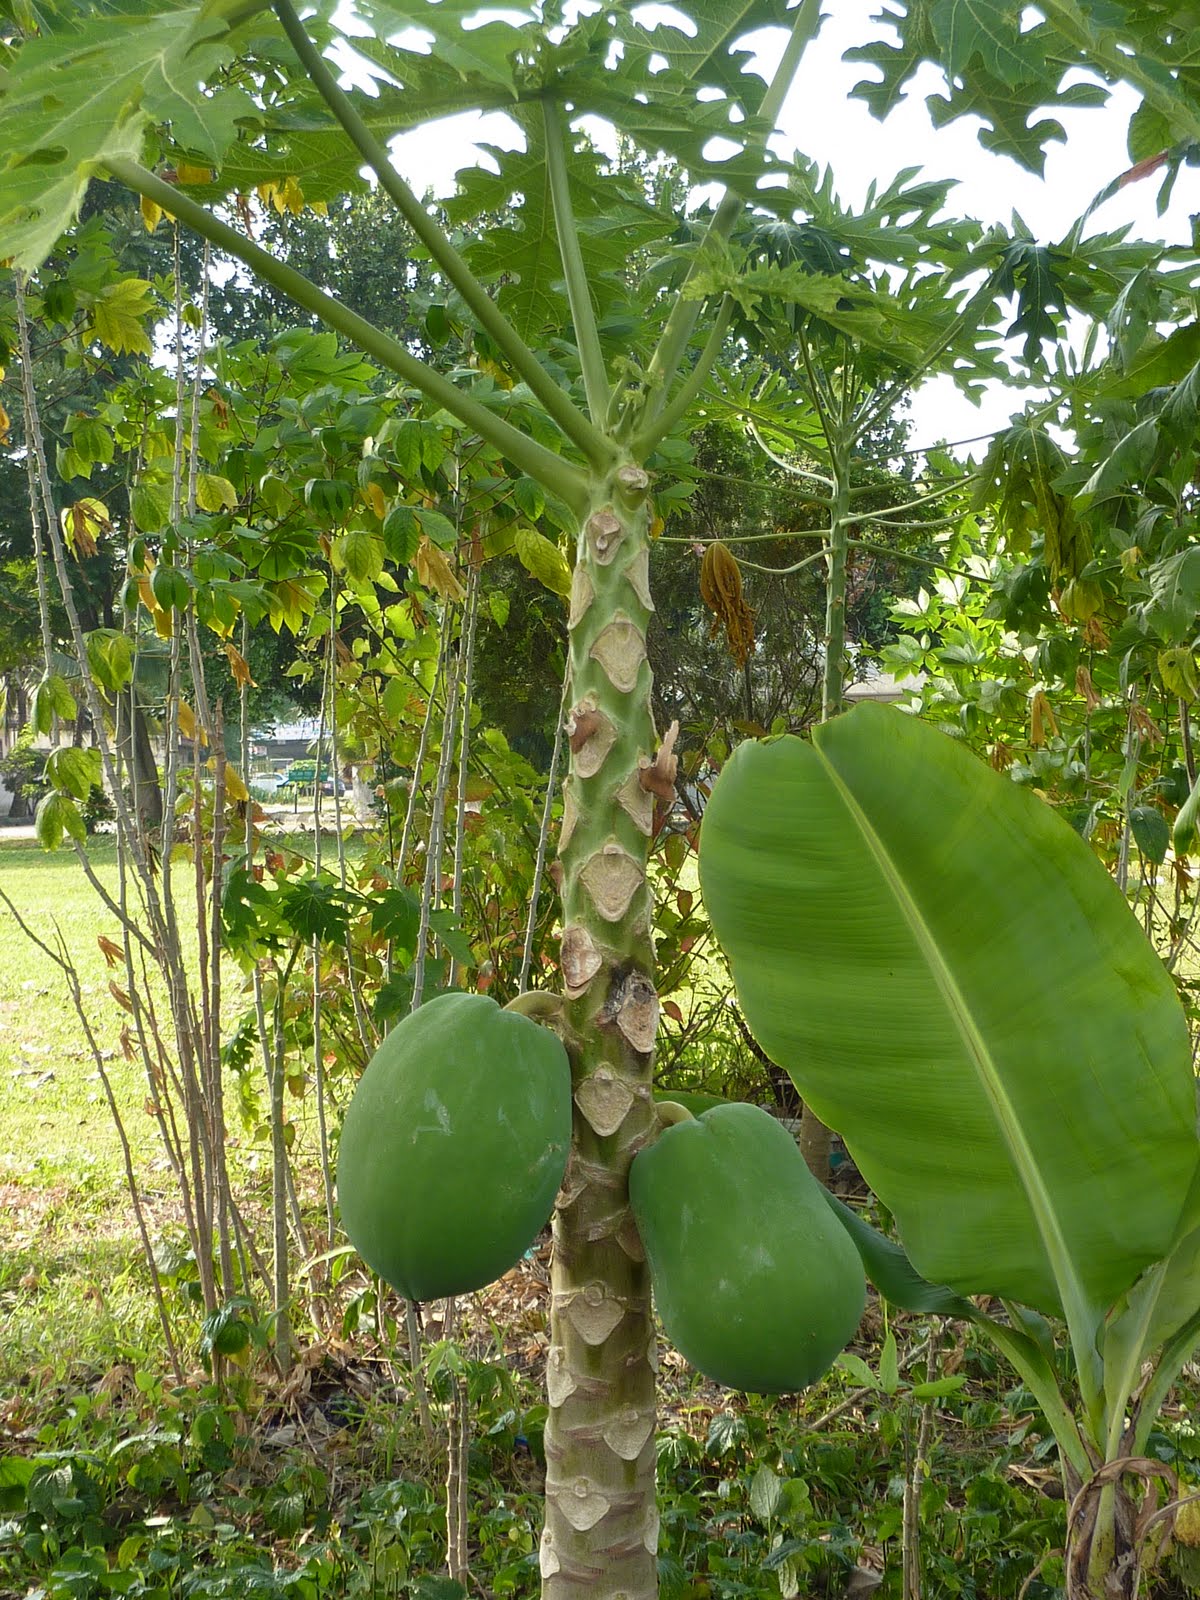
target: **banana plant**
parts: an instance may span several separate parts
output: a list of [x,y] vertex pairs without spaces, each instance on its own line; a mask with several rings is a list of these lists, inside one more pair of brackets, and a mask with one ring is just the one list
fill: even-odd
[[[1173,983],[1120,892],[1087,845],[1044,801],[994,772],[950,738],[895,709],[867,704],[814,730],[813,739],[742,745],[717,781],[703,824],[700,878],[708,912],[731,965],[742,1008],[760,1043],[844,1140],[868,1182],[896,1217],[902,1249],[838,1206],[880,1291],[908,1309],[971,1318],[1027,1381],[1057,1439],[1070,1515],[1069,1593],[1106,1599],[1135,1594],[1139,1564],[1168,1531],[1170,1513],[1156,1516],[1162,1464],[1146,1458],[1148,1436],[1171,1383],[1200,1341],[1200,1146],[1189,1032]],[[1059,1381],[1052,1328],[1061,1318],[1075,1387]]]

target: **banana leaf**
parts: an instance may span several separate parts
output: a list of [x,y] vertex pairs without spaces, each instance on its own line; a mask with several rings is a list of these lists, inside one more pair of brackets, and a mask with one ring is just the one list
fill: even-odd
[[705,815],[701,845],[701,891],[749,1024],[767,1053],[787,1069],[813,1109],[843,1136],[862,1173],[896,1217],[907,1254],[922,1277],[962,1294],[991,1293],[1054,1313],[1063,1308],[1076,1329],[1097,1329],[1102,1312],[1174,1244],[1198,1161],[1195,1092],[1186,1024],[1172,982],[1110,878],[1081,839],[1039,798],[993,772],[950,738],[894,709],[866,704],[816,730],[811,744],[792,738],[741,746],[719,777]]

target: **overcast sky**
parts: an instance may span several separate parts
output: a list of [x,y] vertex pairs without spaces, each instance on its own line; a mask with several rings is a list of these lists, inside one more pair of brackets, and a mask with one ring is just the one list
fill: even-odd
[[[887,182],[903,167],[920,166],[930,178],[958,180],[947,205],[952,214],[1008,223],[1016,210],[1041,243],[1057,242],[1095,194],[1129,166],[1124,135],[1134,96],[1118,91],[1104,110],[1067,110],[1054,113],[1067,130],[1067,143],[1050,146],[1044,179],[982,148],[977,141],[978,118],[963,118],[935,131],[926,112],[925,98],[939,88],[940,74],[927,66],[911,88],[904,103],[882,124],[849,91],[865,73],[860,66],[842,64],[841,53],[851,45],[877,36],[870,20],[879,0],[838,0],[817,41],[810,47],[781,117],[780,153],[800,152],[833,170],[840,195],[851,202],[859,202],[872,178]],[[499,115],[445,119],[432,139],[427,129],[399,138],[393,147],[398,165],[416,191],[450,192],[456,168],[473,160],[472,138],[508,147],[521,143],[515,125]],[[1105,204],[1090,224],[1091,231],[1109,231],[1131,223],[1134,236],[1185,245],[1191,240],[1191,211],[1200,212],[1200,169],[1182,169],[1168,210],[1161,219],[1156,212],[1157,177],[1131,185]],[[940,437],[953,441],[1001,427],[1022,399],[996,390],[977,408],[957,394],[949,380],[937,381],[920,392],[913,407],[914,444],[928,444]],[[781,49],[782,35],[764,35],[764,64]]]

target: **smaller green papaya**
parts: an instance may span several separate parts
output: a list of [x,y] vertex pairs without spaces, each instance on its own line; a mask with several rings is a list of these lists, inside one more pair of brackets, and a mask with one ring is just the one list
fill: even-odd
[[696,1369],[727,1387],[764,1394],[801,1390],[821,1376],[853,1336],[865,1304],[864,1273],[855,1247],[833,1214],[788,1132],[768,1112],[746,1104],[727,1104],[668,1127],[634,1159],[630,1174],[631,1202],[648,1259],[656,1304],[668,1338]]
[[700,1091],[665,1089],[655,1089],[653,1095],[655,1103],[674,1103],[680,1105],[694,1117],[722,1105],[732,1103],[727,1098],[713,1095]]
[[563,1178],[571,1141],[572,1099],[570,1063],[559,1037],[527,1017],[501,1009],[487,996],[451,992],[429,1001],[391,1031],[364,1071],[345,1115],[338,1154],[338,1191],[343,1223],[349,1238],[368,1265],[407,1298],[422,1301],[477,1289],[497,1279],[519,1259],[547,1220]]

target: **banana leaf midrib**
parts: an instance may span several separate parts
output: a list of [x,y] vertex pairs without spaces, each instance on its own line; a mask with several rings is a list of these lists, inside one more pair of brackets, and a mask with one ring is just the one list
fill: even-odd
[[981,1089],[989,1104],[1036,1222],[1069,1321],[1095,1322],[1096,1310],[1076,1270],[1060,1217],[1003,1081],[1002,1072],[976,1021],[971,1007],[928,922],[892,860],[885,843],[815,738],[812,746],[827,779],[877,865],[883,881],[925,961],[928,972],[942,998]]

